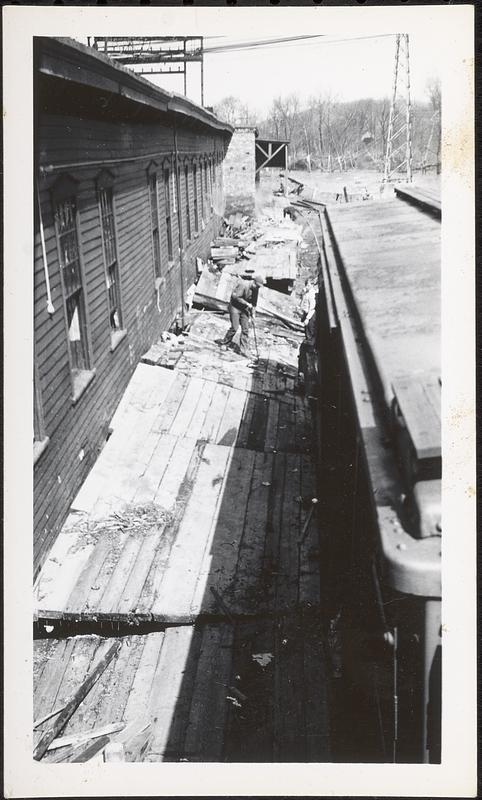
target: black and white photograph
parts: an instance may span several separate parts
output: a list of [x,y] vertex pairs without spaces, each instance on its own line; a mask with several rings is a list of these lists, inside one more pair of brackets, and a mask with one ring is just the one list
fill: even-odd
[[[31,338],[24,358],[27,411],[21,416],[24,438],[34,443],[24,470],[31,493],[17,494],[29,532],[21,541],[30,677],[20,693],[28,696],[31,795],[83,796],[59,765],[75,765],[93,780],[132,766],[178,770],[211,765],[277,771],[323,769],[340,784],[354,766],[391,776],[391,794],[438,793],[426,778],[449,766],[455,753],[446,742],[467,737],[466,759],[448,794],[470,796],[475,766],[474,714],[467,700],[475,670],[471,620],[475,575],[461,576],[474,563],[473,384],[455,378],[472,348],[473,297],[470,84],[471,23],[470,7],[432,7],[361,17],[361,9],[320,10],[242,9],[125,9],[121,25],[101,9],[50,9],[39,9],[27,33],[27,136],[24,212],[31,215],[30,239],[16,268],[31,300],[16,310]],[[462,690],[455,729],[447,721],[455,702],[447,687],[459,649]],[[418,781],[405,792],[394,776],[416,766]],[[300,794],[324,794],[330,782],[305,785],[293,778]],[[356,795],[381,793],[375,784],[354,782]],[[12,36],[25,17],[11,15],[4,36]],[[456,221],[465,212],[468,227],[463,244]],[[276,793],[269,779],[261,793]],[[242,794],[233,782],[225,793]]]

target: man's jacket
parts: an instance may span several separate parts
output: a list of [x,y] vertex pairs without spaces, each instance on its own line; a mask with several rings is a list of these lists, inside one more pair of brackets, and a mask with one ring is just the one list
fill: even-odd
[[248,304],[255,306],[257,302],[259,288],[251,281],[248,281],[243,279],[239,279],[232,292],[230,302],[237,310],[246,310],[249,306]]

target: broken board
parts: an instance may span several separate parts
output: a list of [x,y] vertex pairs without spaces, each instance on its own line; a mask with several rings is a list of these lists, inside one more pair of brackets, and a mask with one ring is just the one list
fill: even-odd
[[[80,684],[110,643],[120,642],[119,654],[75,712],[62,732],[62,737],[83,737],[98,730],[111,730],[109,742],[123,744],[126,761],[158,762],[162,761],[229,762],[282,760],[299,761],[330,761],[330,730],[327,701],[328,688],[320,622],[316,611],[271,618],[199,625],[195,627],[171,627],[162,632],[105,639],[97,636],[76,637],[65,640],[46,639],[34,641],[34,706],[36,716],[45,716],[57,704],[65,702],[74,687]],[[64,753],[69,761],[69,746],[47,752],[42,762],[53,763]]]

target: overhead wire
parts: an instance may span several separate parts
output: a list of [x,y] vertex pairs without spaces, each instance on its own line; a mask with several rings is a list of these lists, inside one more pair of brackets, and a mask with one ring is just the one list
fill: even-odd
[[[378,39],[396,36],[395,32],[394,33],[378,34],[330,39],[324,34],[301,36],[297,36],[268,40],[255,40],[203,48],[204,54],[208,55],[221,53],[255,49],[259,47],[311,47],[321,45],[348,43],[355,41]],[[315,42],[306,40],[312,40],[313,39],[324,40]]]
[[235,42],[205,47],[203,49],[205,53],[213,53],[255,48],[276,45],[281,45],[294,42],[303,41],[310,39],[316,39],[323,38],[325,34],[317,34],[315,35],[301,35],[260,40],[246,40],[248,41]]

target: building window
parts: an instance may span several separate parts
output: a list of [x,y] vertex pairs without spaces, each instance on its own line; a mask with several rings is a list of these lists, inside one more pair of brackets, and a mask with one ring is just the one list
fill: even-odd
[[193,168],[193,187],[194,209],[194,219],[195,233],[198,233],[199,229],[199,223],[198,200],[198,190],[197,171],[197,167],[194,163]]
[[[177,196],[177,187],[175,171],[173,168],[172,173],[172,188],[173,206],[172,211],[173,209],[173,214],[177,214],[177,205],[178,201]],[[178,170],[178,175],[179,173],[179,168]]]
[[205,219],[207,219],[209,215],[208,212],[209,201],[208,184],[208,165],[206,160],[204,163],[204,186],[205,208]]
[[210,208],[212,213],[213,207],[213,183],[212,164],[210,160],[208,166],[209,176],[208,174],[209,180],[209,188],[208,192]]
[[160,242],[159,221],[158,198],[158,187],[157,174],[153,173],[149,175],[149,189],[151,216],[151,225],[153,249],[155,276],[160,278],[161,274],[161,257]]
[[164,199],[165,215],[167,239],[168,251],[168,260],[172,262],[173,258],[172,233],[171,216],[170,182],[170,173],[169,169],[164,169]]
[[120,280],[117,256],[113,198],[113,190],[109,173],[105,176],[101,176],[98,182],[98,196],[102,236],[109,310],[109,323],[113,335],[122,329],[122,321],[120,295]]
[[185,189],[186,227],[186,236],[189,241],[191,238],[191,224],[190,213],[189,190],[189,168],[186,164],[184,168],[185,185]]
[[54,216],[66,314],[69,355],[75,395],[77,390],[77,384],[83,382],[82,373],[90,369],[90,360],[85,299],[78,234],[78,221],[75,191],[77,185],[71,178],[64,178],[59,181],[53,190]]

